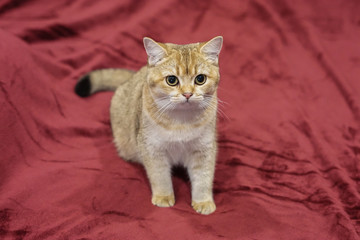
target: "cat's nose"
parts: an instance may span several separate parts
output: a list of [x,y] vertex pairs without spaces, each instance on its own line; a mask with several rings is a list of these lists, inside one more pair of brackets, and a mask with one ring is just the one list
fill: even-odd
[[182,94],[185,98],[186,96],[186,99],[188,99],[194,94],[190,93],[184,93]]

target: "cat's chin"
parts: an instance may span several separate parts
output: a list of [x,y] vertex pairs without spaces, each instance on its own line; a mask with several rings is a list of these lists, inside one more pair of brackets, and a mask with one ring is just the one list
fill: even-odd
[[182,111],[196,110],[200,110],[201,108],[200,109],[200,104],[197,102],[180,102],[182,103],[177,103],[175,107],[172,109]]
[[191,103],[185,102],[187,103],[180,103],[176,104],[176,106],[167,113],[169,117],[175,120],[182,122],[191,122],[197,119],[200,114],[204,111],[204,109],[200,107],[200,105],[196,103]]

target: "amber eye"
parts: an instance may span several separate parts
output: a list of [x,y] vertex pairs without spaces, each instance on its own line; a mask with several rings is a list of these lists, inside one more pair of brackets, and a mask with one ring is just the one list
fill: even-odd
[[166,77],[166,81],[169,86],[176,86],[179,82],[177,77],[173,75],[168,76]]
[[200,75],[197,75],[195,79],[195,83],[198,85],[203,85],[206,81],[206,75],[202,74],[198,74]]

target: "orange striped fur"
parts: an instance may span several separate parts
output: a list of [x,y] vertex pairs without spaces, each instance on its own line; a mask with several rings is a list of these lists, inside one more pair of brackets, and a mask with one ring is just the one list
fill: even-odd
[[[222,44],[222,37],[217,37],[207,42],[184,45],[179,45],[168,43],[158,43],[149,38],[144,38],[144,44],[148,57],[148,64],[137,72],[132,72],[122,69],[105,69],[92,72],[87,75],[87,81],[90,81],[90,93],[102,90],[117,88],[112,100],[110,110],[111,116],[111,122],[115,144],[120,156],[126,160],[132,160],[143,164],[150,182],[152,193],[152,204],[162,207],[174,206],[175,200],[171,179],[171,166],[180,164],[187,168],[192,186],[192,207],[201,214],[210,214],[216,209],[212,194],[212,188],[217,150],[216,133],[217,99],[217,88],[220,80],[218,58]],[[173,86],[169,84],[178,83]]]

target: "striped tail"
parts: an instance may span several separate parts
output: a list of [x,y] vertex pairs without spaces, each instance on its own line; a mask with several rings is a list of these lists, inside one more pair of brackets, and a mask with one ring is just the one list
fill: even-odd
[[75,87],[75,93],[81,97],[85,97],[89,96],[94,93],[100,91],[114,91],[122,84],[132,77],[136,73],[132,71],[124,69],[99,69],[101,70],[96,70],[89,73],[80,78]]

